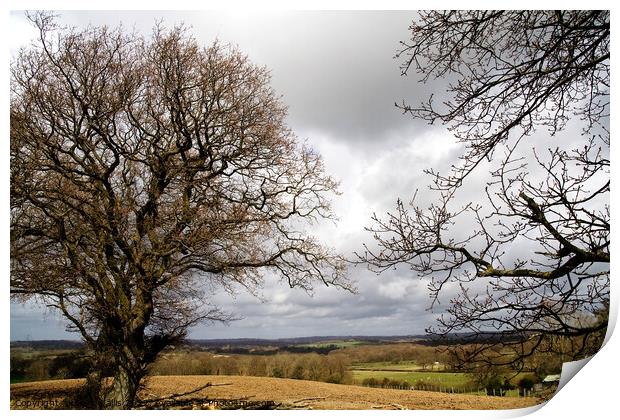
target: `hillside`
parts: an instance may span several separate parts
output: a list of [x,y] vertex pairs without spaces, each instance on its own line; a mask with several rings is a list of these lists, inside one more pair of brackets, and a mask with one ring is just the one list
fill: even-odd
[[[202,386],[209,382],[217,386],[209,387],[184,398],[190,398],[195,402],[199,396],[203,400],[212,399],[223,400],[272,401],[284,408],[328,409],[506,409],[520,408],[534,405],[540,402],[533,398],[492,397],[405,390],[380,389],[349,385],[341,385],[299,380],[260,377],[230,376],[155,376],[148,378],[146,386],[141,395],[142,399],[154,399],[187,392]],[[11,384],[11,408],[25,408],[26,402],[46,399],[58,401],[81,384],[83,380],[56,380],[15,384]],[[206,404],[188,402],[184,408],[207,408]],[[159,404],[164,406],[165,401]]]

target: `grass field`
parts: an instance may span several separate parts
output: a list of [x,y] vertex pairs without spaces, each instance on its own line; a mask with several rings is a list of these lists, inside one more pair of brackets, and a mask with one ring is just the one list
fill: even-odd
[[[353,378],[354,384],[361,384],[364,379],[374,378],[380,381],[384,378],[400,381],[406,381],[413,386],[421,382],[425,384],[450,390],[454,387],[454,391],[459,393],[463,392],[475,395],[484,395],[484,392],[475,391],[476,386],[472,383],[472,379],[466,373],[449,372],[415,371],[405,372],[393,371],[403,364],[375,363],[374,364],[361,364],[355,365],[356,367],[363,366],[363,369],[370,369],[369,365],[377,366],[377,370],[358,370],[354,367],[351,371]],[[511,380],[514,385],[524,376],[528,375],[528,373],[520,373]],[[507,391],[507,396],[518,397],[518,389]],[[406,364],[403,366],[413,367],[413,364]]]
[[361,383],[364,379],[371,378],[381,379],[385,378],[402,381],[406,381],[413,385],[419,381],[447,387],[466,387],[471,380],[466,374],[462,373],[440,372],[401,372],[378,370],[358,370],[352,369],[353,378],[355,383]]

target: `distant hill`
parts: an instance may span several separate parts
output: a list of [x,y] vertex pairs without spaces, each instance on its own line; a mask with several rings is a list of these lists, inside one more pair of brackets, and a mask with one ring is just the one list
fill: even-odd
[[30,348],[36,350],[54,350],[79,349],[84,348],[85,344],[81,341],[73,340],[33,340],[29,341],[11,341],[10,346],[12,348]]
[[[222,347],[252,347],[256,346],[265,347],[276,347],[278,348],[286,346],[309,345],[320,343],[356,341],[367,343],[387,343],[420,341],[427,337],[423,335],[406,335],[401,336],[319,336],[269,339],[251,338],[215,339],[186,339],[182,344],[191,346],[211,348]],[[12,348],[29,348],[43,350],[72,349],[79,349],[84,347],[84,343],[76,340],[20,340],[9,343]]]
[[204,346],[224,346],[228,345],[239,346],[274,346],[279,347],[285,345],[306,345],[320,343],[348,341],[355,341],[371,343],[387,343],[420,341],[429,338],[425,335],[380,336],[367,336],[357,335],[353,336],[317,336],[286,338],[270,339],[248,338],[222,339],[186,339],[185,343]]
[[[429,345],[452,344],[459,344],[475,342],[492,342],[499,341],[500,337],[507,338],[506,334],[494,333],[478,334],[474,335],[463,333],[461,334],[452,334],[447,337],[438,337],[424,334],[418,335],[372,336],[357,335],[347,336],[315,336],[271,339],[249,338],[205,339],[185,339],[182,345],[192,347],[221,350],[232,349],[239,349],[257,347],[292,350],[296,347],[323,345],[327,348],[335,348],[345,346],[347,342],[358,342],[355,344],[382,344],[412,342]],[[39,350],[80,349],[84,347],[84,342],[73,340],[35,340],[29,341],[22,340],[10,342],[11,348],[28,348]]]

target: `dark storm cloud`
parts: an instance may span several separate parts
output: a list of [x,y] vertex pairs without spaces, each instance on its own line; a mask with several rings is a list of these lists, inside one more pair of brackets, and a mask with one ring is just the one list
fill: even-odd
[[407,29],[414,12],[308,12],[288,14],[276,31],[269,31],[265,42],[275,47],[260,51],[260,59],[273,69],[274,86],[284,94],[284,98],[290,107],[290,121],[299,130],[321,129],[324,133],[341,141],[346,141],[357,147],[363,147],[368,143],[382,143],[388,145],[393,133],[397,133],[400,128],[411,124],[410,120],[403,117],[393,104],[401,99],[421,96],[425,88],[400,75],[399,62],[393,58],[400,41],[407,38]]
[[[129,11],[120,13],[108,11],[74,12],[66,11],[61,14],[62,21],[70,25],[82,26],[88,23],[114,25],[120,24],[148,36],[154,23],[161,19],[166,27],[182,22],[191,27],[191,33],[206,46],[217,40],[222,43],[236,45],[254,62],[271,70],[273,86],[289,107],[289,123],[299,132],[304,133],[318,129],[338,142],[349,142],[357,148],[371,147],[377,144],[388,146],[402,127],[415,126],[418,131],[426,130],[426,126],[403,116],[393,104],[404,99],[416,103],[425,99],[433,90],[433,86],[416,83],[417,76],[402,77],[399,68],[401,61],[393,57],[399,49],[399,42],[409,38],[408,28],[415,15],[416,11],[307,11],[253,12],[245,14],[240,11],[167,12]],[[24,19],[15,14],[14,19]]]

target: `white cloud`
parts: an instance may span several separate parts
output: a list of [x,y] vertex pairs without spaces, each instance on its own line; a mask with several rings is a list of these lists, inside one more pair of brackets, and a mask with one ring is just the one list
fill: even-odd
[[19,48],[27,46],[38,37],[38,32],[34,26],[27,20],[23,13],[13,12],[9,21],[9,30],[6,32],[10,33],[10,37],[8,37],[8,42],[12,56],[16,54]]

